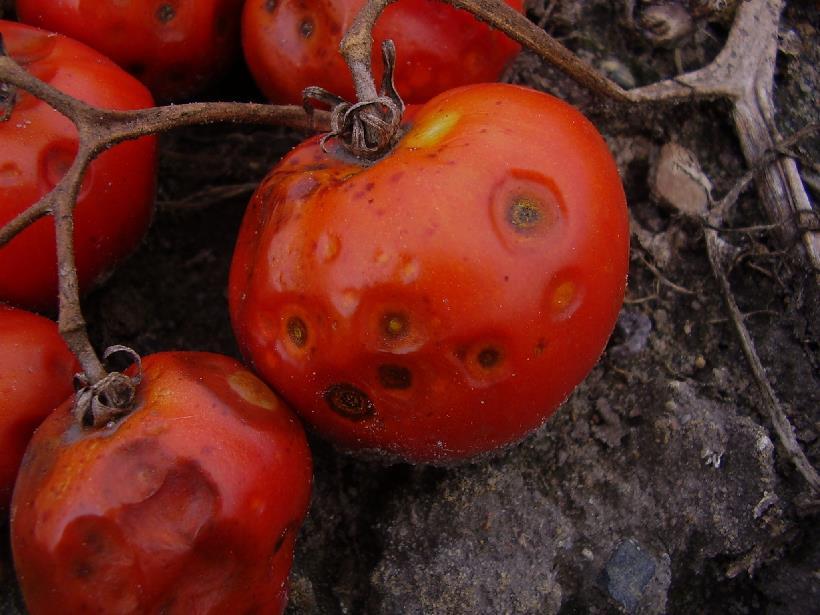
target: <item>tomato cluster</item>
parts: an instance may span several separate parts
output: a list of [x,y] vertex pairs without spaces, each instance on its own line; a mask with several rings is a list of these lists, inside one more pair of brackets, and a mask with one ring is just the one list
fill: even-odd
[[[82,408],[90,389],[72,396],[72,375],[80,369],[50,320],[0,304],[0,508],[11,506],[13,556],[27,605],[34,615],[63,612],[174,613],[283,612],[295,540],[310,503],[312,461],[298,416],[339,448],[416,463],[445,463],[474,458],[519,440],[546,420],[594,365],[611,332],[623,298],[628,262],[628,229],[624,193],[603,137],[578,111],[554,97],[517,86],[475,83],[496,80],[519,46],[467,14],[431,0],[405,0],[387,8],[374,33],[377,42],[391,37],[398,47],[397,88],[414,107],[380,156],[363,162],[350,153],[343,135],[308,139],[283,158],[262,182],[249,204],[234,252],[228,291],[232,323],[242,354],[265,382],[233,359],[208,353],[169,352],[150,355],[127,371],[135,396],[131,405],[96,425]],[[364,0],[296,1],[185,0],[119,1],[19,0],[16,11],[22,20],[73,35],[97,49],[30,26],[0,21],[6,51],[36,77],[70,95],[104,109],[136,109],[154,105],[147,86],[161,99],[188,98],[225,69],[238,42],[240,14],[245,58],[263,93],[275,101],[299,102],[303,88],[316,84],[352,100],[352,83],[336,47]],[[155,183],[156,141],[144,138],[116,146],[95,159],[86,173],[75,211],[75,253],[80,286],[88,289],[135,247],[150,221]],[[59,185],[79,149],[77,130],[66,118],[26,92],[18,92],[0,129],[0,226]],[[0,301],[47,311],[55,308],[57,271],[52,220],[38,220],[0,249]],[[523,10],[521,0],[506,0],[513,9]]]

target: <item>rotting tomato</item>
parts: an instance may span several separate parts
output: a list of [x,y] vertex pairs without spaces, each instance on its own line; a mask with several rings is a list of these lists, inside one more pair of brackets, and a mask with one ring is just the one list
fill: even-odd
[[422,108],[392,152],[370,166],[358,164],[331,139],[326,154],[315,137],[292,151],[266,177],[252,199],[241,228],[232,265],[229,293],[232,322],[242,351],[262,375],[324,436],[346,449],[376,451],[414,462],[441,462],[464,459],[518,440],[543,422],[592,368],[612,331],[623,298],[628,262],[628,229],[625,199],[617,168],[601,135],[576,109],[549,95],[510,85],[486,84],[463,87],[438,96]]
[[[392,39],[397,46],[396,89],[408,103],[424,103],[435,95],[453,87],[485,81],[495,81],[520,47],[503,34],[480,22],[468,13],[434,0],[403,0],[386,9],[377,22],[374,32],[374,55],[372,64],[378,81],[381,74],[381,61],[378,55],[382,40]],[[247,63],[259,87],[268,98],[277,102],[301,103],[303,89],[317,85],[349,100],[354,98],[353,83],[348,69],[338,51],[342,36],[366,0],[328,0],[317,3],[306,3],[299,0],[250,0],[245,3],[242,19],[242,43]],[[516,10],[523,11],[523,0],[505,0]]]
[[23,22],[67,35],[87,44],[108,56],[147,85],[158,99],[177,100],[189,97],[199,92],[227,69],[239,51],[239,31],[242,0],[143,0],[139,1],[103,0],[17,0],[17,16]]
[[0,511],[6,511],[10,502],[13,487],[23,454],[34,430],[56,407],[73,393],[72,380],[79,367],[76,360],[60,336],[55,322],[29,312],[0,304]]
[[71,400],[56,410],[35,433],[24,459],[13,496],[11,527],[13,554],[22,592],[32,615],[55,613],[165,613],[169,614],[282,613],[287,599],[287,582],[296,536],[308,509],[311,484],[311,457],[301,425],[293,413],[259,379],[233,359],[209,353],[171,352],[146,356],[135,409],[125,417],[100,429],[84,428],[73,417]]
[[[110,272],[116,262],[134,249],[148,227],[153,209],[156,169],[156,141],[152,136],[120,144],[103,153],[90,165],[80,192],[75,213],[75,256],[81,290],[86,289]],[[0,123],[0,225],[4,224],[33,204],[56,185],[71,165],[78,148],[78,135],[73,123],[45,103],[25,92],[18,90],[10,119]],[[0,21],[0,28],[8,53],[31,73],[57,89],[93,105],[113,109],[133,109],[150,107],[154,102],[145,87],[109,60],[81,43],[22,24]],[[36,310],[53,310],[57,304],[57,268],[53,219],[46,217],[33,224],[0,249],[0,299]]]

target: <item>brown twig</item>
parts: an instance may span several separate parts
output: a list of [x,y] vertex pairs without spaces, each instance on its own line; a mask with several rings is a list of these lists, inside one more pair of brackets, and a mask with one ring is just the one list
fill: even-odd
[[793,428],[780,403],[775,392],[768,379],[752,338],[745,324],[746,318],[752,313],[744,315],[735,300],[724,264],[723,252],[721,246],[725,245],[720,238],[718,229],[722,226],[724,217],[750,183],[752,170],[743,177],[712,209],[703,222],[707,253],[714,275],[717,281],[732,324],[755,380],[762,393],[763,406],[781,445],[787,456],[815,493],[820,492],[820,477],[800,447],[795,436]]
[[640,261],[656,278],[663,285],[680,294],[691,295],[695,295],[696,293],[689,289],[675,283],[668,279],[660,270],[641,254],[637,254],[637,256]]
[[195,103],[130,111],[115,111],[96,108],[63,93],[30,75],[9,56],[0,55],[0,80],[5,86],[25,90],[48,104],[73,122],[79,133],[78,153],[66,174],[51,191],[0,229],[0,248],[35,221],[50,213],[54,218],[57,248],[59,291],[59,330],[80,362],[87,385],[94,385],[104,379],[107,373],[89,341],[80,305],[78,282],[74,258],[73,233],[73,214],[78,193],[87,167],[100,153],[121,142],[182,127],[222,122],[267,124],[314,130],[328,130],[329,114],[319,111],[309,114],[299,106],[279,106],[248,103]]
[[[775,148],[778,136],[774,121],[773,88],[779,18],[784,0],[748,0],[739,4],[731,32],[723,49],[711,64],[696,71],[668,80],[630,91],[629,98],[634,101],[683,100],[689,98],[727,98],[733,104],[733,118],[744,156],[751,168],[756,168]],[[820,271],[820,233],[799,227],[798,221],[805,212],[812,212],[812,207],[793,159],[779,157],[761,167],[756,174],[758,193],[769,218],[776,224],[781,240],[787,245],[794,243],[794,238],[801,238],[808,262],[816,271]]]
[[713,228],[704,228],[708,257],[717,280],[732,323],[744,354],[750,366],[754,378],[763,395],[762,400],[764,409],[787,456],[815,492],[820,492],[820,477],[800,447],[790,423],[769,381],[750,334],[744,323],[745,319],[735,300],[723,266],[718,233]]

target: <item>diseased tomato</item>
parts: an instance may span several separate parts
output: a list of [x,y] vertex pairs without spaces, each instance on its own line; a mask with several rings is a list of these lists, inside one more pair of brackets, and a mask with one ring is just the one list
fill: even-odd
[[60,336],[54,322],[38,315],[0,304],[0,511],[7,511],[18,469],[26,447],[36,427],[61,403],[73,393],[72,380],[79,367],[74,357]]
[[[374,51],[372,64],[378,83],[381,78],[382,64],[379,51],[383,40],[392,39],[398,48],[395,81],[398,92],[408,103],[423,103],[435,95],[453,87],[485,81],[495,81],[520,47],[504,35],[475,19],[472,15],[434,0],[403,0],[386,9],[377,22],[374,32]],[[338,51],[340,41],[366,0],[328,0],[306,3],[300,0],[247,0],[242,17],[242,43],[247,62],[261,90],[272,100],[278,102],[301,103],[303,88],[316,85],[352,101],[354,93],[350,72]],[[523,11],[523,0],[505,0],[516,10]]]
[[241,349],[265,379],[284,395],[315,429],[345,449],[373,450],[424,463],[466,458],[517,440],[542,423],[590,370],[604,348],[622,302],[628,263],[628,229],[625,199],[616,167],[602,137],[578,111],[554,97],[516,86],[486,83],[445,92],[423,107],[393,151],[370,167],[357,164],[331,139],[327,155],[315,138],[294,149],[265,179],[253,197],[240,232],[231,271],[229,297],[233,324]]
[[109,0],[17,0],[17,15],[22,22],[64,34],[89,45],[112,59],[147,85],[158,99],[175,100],[189,97],[199,92],[227,69],[239,50],[239,29],[242,0],[145,0],[135,1]]
[[71,415],[71,400],[56,410],[36,432],[24,459],[13,498],[11,528],[14,559],[23,594],[32,615],[55,613],[186,614],[281,613],[284,609],[295,538],[306,513],[310,498],[311,460],[304,433],[294,414],[256,377],[231,358],[207,353],[175,352],[150,355],[143,361],[143,379],[137,390],[137,408],[125,418],[97,430],[80,426]]
[[[111,271],[117,261],[134,249],[148,227],[153,207],[156,169],[156,140],[151,137],[123,143],[104,153],[91,164],[81,189],[75,214],[75,253],[80,285],[84,290]],[[5,224],[51,190],[68,170],[78,149],[77,131],[70,121],[43,102],[23,91],[18,91],[11,117],[0,125],[0,225]],[[153,106],[153,101],[145,87],[113,63],[89,48],[68,38],[12,22],[0,21],[0,30],[9,54],[35,76],[64,92],[96,106],[113,109],[135,109]],[[53,310],[57,303],[57,269],[53,220],[49,216],[33,224],[0,250],[0,299],[36,310]]]

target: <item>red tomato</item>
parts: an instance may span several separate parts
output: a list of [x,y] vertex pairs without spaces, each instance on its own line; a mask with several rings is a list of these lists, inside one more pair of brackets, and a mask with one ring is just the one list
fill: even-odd
[[[397,46],[396,88],[407,103],[423,103],[438,93],[457,86],[486,81],[495,81],[520,47],[501,33],[480,22],[468,13],[434,0],[403,0],[386,9],[378,21],[374,33],[373,67],[379,83],[382,69],[380,50],[382,40],[392,39]],[[260,88],[269,99],[280,102],[301,103],[304,87],[318,85],[352,101],[355,95],[350,72],[338,51],[339,42],[366,0],[327,0],[307,4],[301,0],[247,0],[242,19],[242,42],[247,62]],[[504,0],[515,9],[523,13],[523,0]]]
[[20,21],[70,36],[91,46],[109,57],[145,83],[159,99],[170,100],[186,98],[200,91],[229,66],[239,48],[239,25],[242,0],[145,0],[135,1],[109,0],[17,0],[17,13]]
[[0,304],[0,510],[5,511],[9,504],[14,483],[23,454],[34,430],[56,407],[73,393],[72,376],[79,371],[79,366],[59,334],[55,322],[37,315]]
[[25,456],[14,494],[11,527],[14,558],[23,594],[32,615],[51,613],[165,613],[170,614],[281,613],[284,609],[295,540],[310,500],[311,460],[303,430],[295,416],[262,382],[231,358],[207,353],[177,352],[151,355],[143,361],[143,380],[137,391],[137,407],[128,417],[98,430],[80,427],[71,414],[71,400],[56,410],[37,431]]
[[628,261],[628,229],[625,199],[615,164],[602,137],[578,111],[554,97],[516,86],[487,83],[446,92],[425,105],[393,151],[371,166],[357,165],[330,140],[327,155],[315,138],[288,154],[259,186],[243,221],[232,265],[229,294],[232,320],[241,348],[264,378],[282,393],[317,431],[346,449],[375,449],[410,461],[433,462],[466,458],[517,440],[543,422],[595,364],[612,330],[623,298]]
[[[134,249],[148,227],[152,213],[156,170],[156,142],[153,137],[123,143],[104,153],[91,164],[81,189],[75,214],[75,253],[81,289],[87,289],[97,280],[109,273],[117,261]],[[78,148],[77,131],[69,120],[38,99],[20,90],[10,119],[0,123],[0,225],[4,224],[31,205],[55,186],[70,166]],[[100,54],[71,39],[12,22],[0,21],[0,28],[8,53],[34,75],[58,89],[96,106],[114,109],[135,109],[153,106],[153,101],[145,87]],[[53,220],[49,216],[32,225],[0,250],[0,299],[37,310],[55,309],[57,302],[57,270]]]

